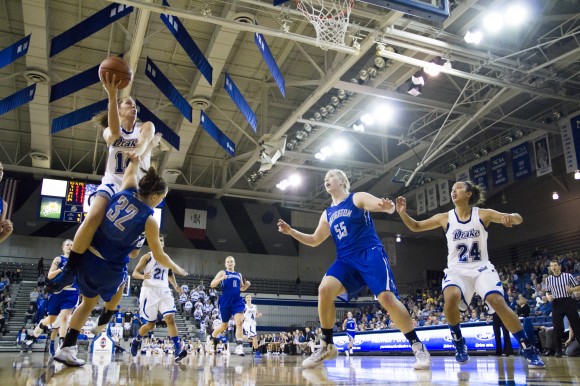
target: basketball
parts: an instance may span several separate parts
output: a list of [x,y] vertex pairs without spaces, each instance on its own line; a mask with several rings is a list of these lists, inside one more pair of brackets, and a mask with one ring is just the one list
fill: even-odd
[[128,86],[132,80],[133,74],[131,67],[129,63],[123,59],[119,57],[110,57],[102,61],[99,67],[99,77],[103,83],[108,72],[110,81],[115,74],[117,81],[121,81],[117,89],[122,89]]

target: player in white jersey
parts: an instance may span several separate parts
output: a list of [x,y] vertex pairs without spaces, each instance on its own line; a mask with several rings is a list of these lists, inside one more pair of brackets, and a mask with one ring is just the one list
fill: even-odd
[[[143,281],[140,297],[140,315],[147,323],[141,326],[136,337],[133,340],[131,344],[131,354],[136,357],[142,338],[154,328],[157,317],[159,311],[162,315],[167,325],[169,335],[174,345],[175,361],[178,362],[187,356],[187,349],[181,349],[178,332],[174,316],[176,312],[174,297],[169,286],[169,281],[178,293],[183,292],[182,288],[178,286],[174,275],[172,271],[158,263],[154,258],[152,252],[142,256],[139,262],[132,273],[132,277]],[[164,236],[160,235],[159,239],[162,246],[164,246]]]
[[249,293],[245,297],[245,301],[246,303],[244,311],[244,320],[242,326],[244,333],[248,340],[252,340],[252,347],[256,358],[260,358],[261,354],[258,350],[258,345],[256,327],[256,319],[262,316],[262,314],[258,312],[256,304],[252,304],[252,297]]
[[481,209],[476,206],[484,202],[484,193],[482,188],[470,181],[459,181],[452,186],[451,197],[455,207],[447,213],[437,214],[428,219],[421,221],[414,220],[406,212],[406,200],[402,197],[397,198],[396,207],[405,225],[414,232],[432,230],[440,227],[445,230],[448,247],[448,264],[443,281],[444,313],[449,325],[456,350],[456,360],[460,363],[467,363],[469,359],[466,344],[460,329],[460,307],[465,311],[476,291],[490,308],[490,313],[496,312],[507,328],[519,342],[524,356],[528,361],[530,367],[544,368],[544,364],[541,360],[535,346],[530,343],[517,316],[505,302],[503,289],[498,273],[489,260],[487,245],[487,227],[492,223],[498,223],[510,228],[523,222],[523,218],[517,213],[503,213],[488,209]]
[[150,159],[151,151],[161,140],[160,134],[155,135],[155,128],[152,122],[138,122],[136,104],[132,97],[127,96],[117,100],[119,82],[113,75],[111,80],[108,73],[103,81],[103,85],[108,95],[108,111],[97,114],[92,120],[103,129],[103,137],[108,147],[108,157],[104,176],[95,196],[91,201],[91,205],[86,217],[78,228],[73,241],[73,246],[65,269],[52,280],[47,283],[47,290],[56,292],[62,290],[64,286],[72,284],[74,273],[83,255],[89,247],[95,234],[103,219],[111,197],[120,190],[124,173],[130,161],[127,157],[128,152],[140,157],[140,167],[137,173],[137,180],[141,179],[150,166]]

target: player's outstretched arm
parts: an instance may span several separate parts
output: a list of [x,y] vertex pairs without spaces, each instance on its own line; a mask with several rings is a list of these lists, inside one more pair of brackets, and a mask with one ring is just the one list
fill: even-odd
[[108,146],[118,138],[119,138],[121,134],[120,126],[121,126],[118,109],[117,94],[118,86],[121,82],[121,80],[117,81],[115,73],[111,75],[107,72],[103,81],[103,86],[108,95],[108,113],[107,111],[108,126],[103,133],[103,137]]
[[522,216],[517,213],[504,213],[500,212],[490,209],[479,209],[479,215],[481,219],[486,227],[491,223],[500,223],[509,228],[515,225],[520,225],[523,221]]
[[303,244],[314,247],[320,245],[330,234],[329,225],[326,218],[326,211],[324,211],[321,216],[317,227],[313,234],[306,234],[298,231],[291,227],[286,222],[281,219],[278,220],[277,224],[279,232],[289,235]]
[[[153,141],[155,134],[155,125],[151,122],[147,121],[142,124],[140,128],[140,133],[137,144],[133,150],[134,154],[141,157],[145,156],[150,153],[153,148]],[[156,145],[160,142],[158,140],[155,145]]]
[[132,188],[136,188],[138,185],[138,180],[137,175],[139,167],[139,163],[140,159],[139,157],[131,153],[126,152],[125,154],[130,161],[124,173],[122,183],[121,190],[129,189]]
[[188,274],[185,270],[178,265],[164,252],[163,248],[159,239],[159,232],[158,225],[155,219],[151,215],[147,220],[145,226],[145,230],[147,242],[156,261],[163,266],[171,269],[175,273],[182,276],[187,276]]
[[447,227],[447,214],[443,213],[437,214],[426,220],[418,221],[409,216],[406,212],[407,209],[406,204],[406,198],[399,196],[396,200],[396,209],[400,216],[402,220],[409,229],[414,232],[418,232],[431,230],[440,227],[444,229]]
[[353,195],[353,201],[355,205],[359,208],[372,212],[385,212],[391,214],[395,212],[395,205],[392,200],[385,198],[379,198],[372,195],[368,193],[362,192],[358,192]]

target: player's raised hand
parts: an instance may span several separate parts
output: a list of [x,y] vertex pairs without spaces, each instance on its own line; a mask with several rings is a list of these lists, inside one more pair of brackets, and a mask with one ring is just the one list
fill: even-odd
[[380,201],[379,206],[383,209],[381,210],[390,214],[394,213],[395,209],[395,205],[392,200],[391,200],[387,198],[381,198],[381,203]]
[[279,219],[277,223],[278,229],[278,231],[284,234],[289,234],[292,228],[283,220],[281,219]]
[[401,196],[398,196],[396,200],[396,209],[399,214],[407,212],[406,211],[407,207],[405,198]]
[[510,228],[514,225],[513,220],[514,220],[514,216],[511,214],[504,214],[506,215],[502,215],[501,219],[504,226]]
[[11,233],[13,230],[13,225],[11,221],[6,219],[7,220],[0,221],[0,232],[5,233]]
[[105,73],[105,78],[101,79],[103,83],[103,86],[109,96],[115,96],[116,98],[118,87],[121,84],[122,80],[117,80],[116,78],[116,74],[111,74],[108,72]]

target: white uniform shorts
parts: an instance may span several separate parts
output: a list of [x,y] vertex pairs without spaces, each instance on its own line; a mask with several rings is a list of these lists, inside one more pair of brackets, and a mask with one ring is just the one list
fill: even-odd
[[[478,266],[466,268],[455,266],[444,270],[445,275],[442,282],[442,290],[448,287],[453,286],[460,288],[462,299],[459,305],[460,311],[465,312],[471,302],[474,293],[476,293],[485,301],[488,295],[492,293],[499,293],[503,298],[504,292],[499,276],[492,263],[488,261]],[[492,314],[496,311],[487,303],[489,309],[488,314]]]
[[243,329],[244,333],[247,337],[249,339],[254,337],[257,336],[256,329],[256,322],[254,321],[244,321],[243,324]]
[[176,313],[175,303],[174,298],[170,289],[166,287],[159,287],[143,286],[140,295],[140,316],[148,322],[155,322],[159,311],[163,316],[169,313]]

